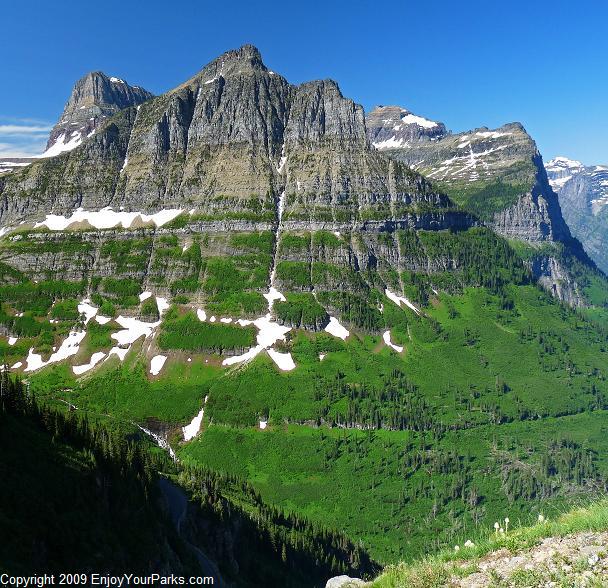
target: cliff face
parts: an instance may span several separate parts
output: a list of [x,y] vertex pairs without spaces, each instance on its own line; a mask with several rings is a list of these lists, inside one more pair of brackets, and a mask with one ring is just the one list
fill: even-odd
[[[586,304],[581,289],[559,251],[565,251],[567,256],[573,256],[593,271],[594,266],[577,240],[573,238],[562,214],[559,201],[548,180],[541,156],[533,140],[519,123],[508,124],[494,130],[485,127],[457,134],[447,133],[444,125],[423,119],[419,121],[412,119],[409,126],[418,129],[410,132],[405,140],[402,130],[391,126],[393,122],[383,117],[388,107],[372,111],[367,117],[369,138],[382,138],[373,144],[393,159],[404,162],[433,181],[463,207],[477,214],[485,223],[502,236],[524,243],[533,250],[528,257],[528,266],[541,284],[564,301],[575,305]],[[436,132],[432,137],[427,134],[429,130]]]
[[[398,230],[461,231],[480,224],[466,208],[499,233],[533,248],[526,261],[537,279],[560,298],[574,304],[582,304],[580,289],[557,250],[560,246],[587,264],[585,254],[568,232],[535,145],[520,124],[507,125],[496,130],[480,129],[454,136],[441,124],[396,107],[380,107],[366,118],[361,106],[343,96],[336,82],[328,80],[292,85],[265,66],[257,49],[248,45],[221,55],[182,85],[158,97],[102,74],[91,74],[78,82],[53,137],[78,123],[83,112],[94,128],[78,147],[0,177],[0,228],[4,232],[21,224],[45,223],[48,228],[57,220],[62,227],[115,227],[132,228],[133,217],[139,214],[139,226],[160,226],[153,214],[164,216],[161,225],[178,216],[185,233],[273,232],[273,252],[279,251],[280,231],[304,232],[327,231],[349,234],[348,268],[374,268],[380,258],[371,239],[351,237],[351,233],[393,233]],[[91,222],[86,212],[109,210],[108,215],[132,215],[104,226]],[[446,193],[466,209],[459,209]],[[395,253],[386,254],[390,266]]]
[[[42,220],[46,214],[66,215],[78,207],[92,210],[110,206],[115,209],[150,212],[170,208],[189,210],[203,219],[224,222],[227,218],[261,222],[274,221],[280,195],[286,193],[285,223],[314,222],[324,226],[353,227],[372,221],[421,224],[411,215],[422,214],[419,209],[431,207],[449,217],[445,224],[467,226],[467,216],[454,211],[449,199],[433,190],[430,184],[398,162],[391,161],[373,148],[367,138],[363,108],[343,96],[335,82],[321,81],[292,86],[285,79],[266,68],[256,48],[247,46],[222,55],[181,86],[163,95],[119,112],[78,148],[3,178],[0,184],[0,223],[4,226],[32,220]],[[439,223],[436,216],[427,222]]]

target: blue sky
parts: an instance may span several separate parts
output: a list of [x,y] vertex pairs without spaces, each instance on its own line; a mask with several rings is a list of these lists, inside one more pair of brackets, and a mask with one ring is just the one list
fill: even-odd
[[413,1],[352,1],[262,2],[235,0],[228,2],[187,0],[180,2],[109,0],[102,2],[21,0],[2,6],[0,120],[0,154],[41,151],[50,127],[58,117],[75,80],[90,70],[99,69],[160,94],[177,85],[222,52],[249,42],[259,46],[266,64],[294,83],[321,78],[336,78],[344,93],[369,109],[378,104],[398,104],[424,116],[445,122],[454,132],[520,120],[536,140],[546,160],[559,153],[589,163],[608,163],[608,4],[607,0]]

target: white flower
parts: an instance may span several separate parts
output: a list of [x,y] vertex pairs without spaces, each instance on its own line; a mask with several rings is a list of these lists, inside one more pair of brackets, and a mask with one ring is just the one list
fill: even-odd
[[470,539],[465,542],[464,546],[468,548],[475,547],[475,545]]
[[499,529],[499,533],[504,534],[505,532],[503,528],[502,527]]
[[539,514],[538,517],[538,522],[541,523],[545,522],[545,516],[544,518],[543,514]]
[[505,517],[504,522],[505,520],[506,525],[508,525],[510,521],[508,517]]
[[494,529],[498,531],[498,530],[500,527],[499,523],[497,522],[495,522],[494,525]]
[[590,566],[594,566],[599,560],[599,556],[597,554],[593,554],[588,558],[588,562]]
[[455,545],[454,549],[457,553],[460,549],[459,545]]

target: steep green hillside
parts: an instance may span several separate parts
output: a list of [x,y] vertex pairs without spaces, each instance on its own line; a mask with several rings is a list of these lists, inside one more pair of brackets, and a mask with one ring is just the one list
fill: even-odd
[[[325,290],[307,298],[282,286],[287,301],[276,305],[277,316],[283,309],[326,308],[352,330],[345,341],[326,332],[295,329],[276,348],[292,357],[296,368],[281,372],[266,353],[233,368],[222,367],[211,328],[248,331],[246,327],[200,321],[184,303],[165,313],[156,344],[169,357],[158,377],[149,374],[150,340],[135,344],[122,364],[115,357],[79,379],[68,366],[59,363],[27,377],[38,396],[60,399],[97,414],[109,414],[153,428],[169,438],[183,461],[247,479],[264,499],[317,522],[344,529],[353,540],[360,540],[376,559],[387,562],[428,552],[430,547],[455,542],[507,510],[528,521],[542,508],[556,507],[604,486],[608,472],[603,431],[608,401],[605,365],[608,333],[581,314],[559,304],[528,280],[525,270],[506,243],[476,229],[470,234],[396,234],[411,260],[424,256],[449,269],[448,258],[462,264],[462,269],[432,272],[354,272],[343,266],[312,263],[304,274],[315,289],[333,278],[327,267],[348,277],[351,293]],[[382,279],[398,282],[420,314],[389,299],[380,285]],[[197,438],[181,446],[182,427],[204,406],[203,431]],[[381,336],[386,329],[402,353],[388,347]],[[167,345],[165,333],[176,339],[181,331],[185,345]],[[283,239],[309,248],[310,240]],[[261,431],[259,421],[269,422]]]

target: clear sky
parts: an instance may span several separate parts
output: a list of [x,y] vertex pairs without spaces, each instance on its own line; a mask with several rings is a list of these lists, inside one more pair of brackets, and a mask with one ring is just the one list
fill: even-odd
[[482,126],[493,127],[520,120],[536,140],[546,160],[560,154],[591,164],[608,162],[608,0],[523,0],[309,1],[162,1],[106,0],[102,2],[62,0],[22,0],[3,3],[0,12],[3,23],[0,39],[0,154],[41,152],[49,127],[58,118],[75,80],[90,70],[101,70],[159,94],[179,84],[220,53],[248,42],[260,47],[265,63],[293,83],[322,78],[337,79],[344,93],[369,109],[378,104],[398,104],[424,116],[445,122],[454,132]]

